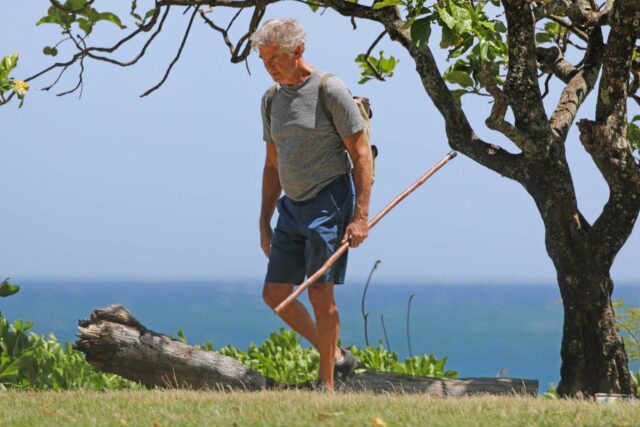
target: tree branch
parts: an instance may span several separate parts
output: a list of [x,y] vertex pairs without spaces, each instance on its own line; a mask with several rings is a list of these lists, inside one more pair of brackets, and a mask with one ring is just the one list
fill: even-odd
[[636,95],[636,94],[640,88],[640,56],[637,56],[632,62],[631,68],[632,80],[629,89],[629,96],[640,105],[640,97]]
[[549,84],[553,76],[553,74],[551,73],[549,73],[546,78],[545,81],[544,86],[545,84],[545,89],[543,93],[542,94],[542,99],[543,99],[548,95],[549,91]]
[[[225,44],[229,49],[232,56],[235,48],[229,37],[228,32],[233,22],[233,20],[226,29],[224,29],[218,26],[210,19],[205,15],[206,11],[202,11],[201,16],[204,21],[209,27],[218,32],[222,35],[223,40]],[[237,17],[239,13],[245,9],[239,9],[239,12],[235,16]]]
[[505,120],[505,116],[509,105],[509,99],[500,89],[494,81],[491,71],[491,65],[484,60],[481,65],[481,69],[483,82],[487,90],[495,100],[490,115],[485,122],[489,128],[500,132],[517,145],[522,151],[527,145],[532,144],[530,140],[510,123]]
[[[70,90],[63,92],[57,94],[58,97],[67,95],[73,93],[80,88],[80,93],[79,98],[81,98],[83,89],[84,60],[87,55],[81,55],[79,61],[80,59],[80,72],[78,78],[78,82],[76,86]],[[74,36],[69,32],[69,37],[74,43],[78,49],[82,52],[86,51],[86,44],[82,36],[79,43]],[[56,80],[47,90],[52,88],[57,82],[68,67],[65,67],[60,74]]]
[[216,7],[239,8],[241,9],[253,7],[266,7],[268,4],[275,3],[282,0],[203,0],[199,0],[195,1],[191,0],[163,0],[158,2],[159,5],[164,6],[172,5],[177,6],[190,7],[194,6],[198,8],[203,6]]
[[[124,44],[134,38],[139,34],[143,32],[147,32],[151,30],[156,24],[160,15],[162,8],[157,2],[154,13],[148,23],[142,25],[137,29],[127,36],[119,41],[113,46],[109,48],[92,47],[90,51],[113,53],[118,49]],[[163,15],[163,20],[165,19],[167,14],[170,7],[168,5],[165,9],[165,15]]]
[[553,21],[563,26],[576,35],[585,42],[588,41],[588,35],[583,31],[575,26],[571,23],[566,21],[560,17],[555,15],[549,15],[548,18]]
[[392,40],[397,41],[405,47],[413,58],[416,64],[416,69],[421,78],[424,88],[436,107],[444,118],[449,145],[453,148],[480,164],[504,176],[522,183],[524,177],[524,170],[521,156],[510,153],[501,147],[485,142],[475,134],[459,104],[455,100],[445,82],[428,45],[424,45],[418,49],[412,41],[408,31],[402,29],[404,22],[399,17],[395,20],[391,18],[385,20],[385,26]]
[[5,98],[3,94],[0,94],[0,106],[4,105],[11,101],[14,96],[15,96],[15,92],[11,92],[8,96],[8,97]]
[[535,23],[531,9],[529,4],[521,0],[503,0],[508,28],[508,71],[504,86],[504,90],[510,101],[510,105],[515,118],[515,127],[521,132],[529,136],[531,143],[523,147],[524,156],[535,158],[542,158],[547,155],[552,141],[551,132],[545,112],[535,67],[531,65],[536,63]]
[[[161,7],[156,5],[156,9],[150,20],[147,24],[143,25],[119,41],[114,46],[107,48],[94,47],[86,48],[81,48],[76,44],[79,50],[69,61],[56,63],[37,73],[25,79],[25,83],[31,81],[57,68],[63,69],[53,84],[44,89],[49,91],[59,80],[61,76],[67,68],[85,56],[92,52],[104,52],[113,53],[123,45],[143,32],[147,32],[154,27],[157,22]],[[151,41],[159,32],[168,12],[167,8],[161,22],[160,27],[147,43],[139,57],[141,57]],[[108,59],[91,54],[94,59],[99,59],[106,60]],[[131,62],[137,62],[137,59]]]
[[114,64],[123,67],[134,65],[144,56],[148,48],[160,32],[161,32],[170,10],[170,6],[167,6],[163,15],[159,22],[159,25],[146,42],[141,50],[136,57],[129,61],[123,62],[107,57],[93,54],[94,51],[103,52],[112,52],[122,45],[122,41],[117,44],[112,48],[107,49],[101,48],[90,48],[85,50],[88,56],[94,59]]
[[607,0],[606,6],[599,11],[594,6],[592,0],[549,0],[551,1],[540,2],[533,10],[536,21],[546,18],[552,19],[551,16],[568,16],[571,21],[574,28],[581,27],[590,27],[599,26],[607,24],[615,0]]
[[[583,102],[593,89],[596,83],[602,62],[604,47],[602,31],[600,27],[594,27],[589,35],[589,44],[583,60],[584,66],[579,71],[576,69],[564,76],[559,78],[567,83],[561,95],[557,106],[550,118],[549,122],[554,134],[554,138],[557,142],[564,143],[568,134],[569,130],[575,119],[578,111]],[[562,58],[555,63],[557,64],[563,62],[570,65],[567,61]],[[558,68],[562,67],[555,67],[554,72],[562,73]],[[570,67],[564,67],[566,70]]]
[[192,25],[195,17],[199,10],[199,6],[195,7],[190,19],[186,30],[182,40],[181,44],[175,57],[167,69],[161,81],[153,87],[148,90],[139,97],[145,97],[156,90],[164,84],[170,73],[172,68],[176,64],[180,57],[185,45],[191,30]]
[[348,0],[323,0],[322,2],[344,16],[345,16],[376,21],[384,25],[385,27],[396,20],[401,18],[397,7],[388,7],[377,9],[359,4]]
[[556,46],[551,47],[537,47],[536,52],[537,61],[538,61],[544,73],[551,73],[567,84],[579,71],[576,67],[565,59],[560,48]]
[[608,23],[609,16],[611,15],[616,0],[607,0],[603,8],[596,11],[595,9],[583,11],[583,15],[588,25],[604,25]]
[[370,69],[374,74],[377,79],[381,81],[385,81],[384,77],[380,73],[378,70],[370,60],[370,56],[374,48],[387,33],[385,29],[375,40],[369,48],[365,55],[365,60]]
[[[238,63],[244,61],[249,55],[251,51],[250,36],[256,32],[259,25],[266,11],[266,4],[258,4],[255,8],[250,22],[248,31],[240,38],[232,54],[231,61],[233,63]],[[240,49],[244,44],[244,48],[240,54]]]
[[640,211],[640,169],[633,156],[631,147],[626,137],[627,123],[627,97],[629,86],[629,74],[631,67],[631,57],[635,46],[637,34],[636,24],[640,18],[640,4],[635,0],[617,0],[610,19],[611,29],[603,62],[603,70],[600,82],[595,121],[582,120],[578,123],[582,145],[591,157],[609,186],[610,196],[601,214],[594,224],[590,239],[599,261],[609,268],[614,258],[629,236]]
[[39,90],[47,91],[51,90],[59,81],[64,73],[65,73],[69,66],[64,66],[55,80],[48,86],[42,88]]

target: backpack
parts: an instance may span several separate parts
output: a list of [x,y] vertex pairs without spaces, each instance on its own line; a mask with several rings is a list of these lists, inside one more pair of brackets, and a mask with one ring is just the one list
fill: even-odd
[[[372,185],[375,181],[375,159],[378,154],[378,150],[376,146],[371,144],[370,125],[370,120],[372,117],[372,111],[370,105],[369,99],[365,97],[355,96],[353,98],[364,122],[364,128],[363,130],[364,136],[371,150],[372,168]],[[321,77],[319,85],[319,100],[322,108],[325,114],[333,124],[332,117],[326,106],[325,97],[325,91],[326,81],[334,75],[327,73]],[[266,101],[266,117],[270,122],[272,104],[275,93],[278,88],[278,84],[274,84],[268,91]]]

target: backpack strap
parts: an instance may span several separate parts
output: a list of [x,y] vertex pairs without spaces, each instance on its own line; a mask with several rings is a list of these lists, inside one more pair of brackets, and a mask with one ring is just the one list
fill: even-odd
[[267,123],[270,128],[271,122],[271,115],[273,99],[276,92],[278,88],[278,84],[274,84],[268,91],[266,97],[266,104],[265,108],[266,116]]
[[333,124],[332,114],[328,109],[326,105],[325,94],[326,89],[325,89],[328,79],[334,76],[334,75],[326,72],[321,78],[319,85],[319,101],[322,109],[325,114]]

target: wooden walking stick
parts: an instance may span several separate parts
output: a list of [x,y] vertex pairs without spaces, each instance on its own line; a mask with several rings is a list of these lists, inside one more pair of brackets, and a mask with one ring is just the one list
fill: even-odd
[[[373,228],[386,214],[441,168],[450,160],[457,156],[457,151],[451,151],[438,163],[427,172],[418,180],[398,196],[388,205],[377,214],[368,224],[369,229]],[[320,277],[342,256],[349,246],[348,241],[341,245],[338,249],[322,266],[322,267],[311,276],[273,310],[278,314],[283,310],[303,292],[307,288],[314,283]]]

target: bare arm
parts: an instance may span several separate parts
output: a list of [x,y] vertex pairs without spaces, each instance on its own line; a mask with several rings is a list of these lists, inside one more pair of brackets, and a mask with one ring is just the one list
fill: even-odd
[[282,190],[278,174],[278,167],[277,152],[274,143],[266,143],[266,157],[263,171],[261,211],[259,220],[260,232],[260,247],[268,258],[270,253],[270,248],[273,232],[271,226],[271,219],[274,213],[277,201],[280,195]]
[[347,227],[343,242],[351,238],[350,247],[358,247],[368,237],[368,222],[370,198],[372,181],[372,152],[362,130],[343,139],[346,148],[352,160],[354,168],[353,172],[356,196],[356,204],[354,214],[350,224]]

